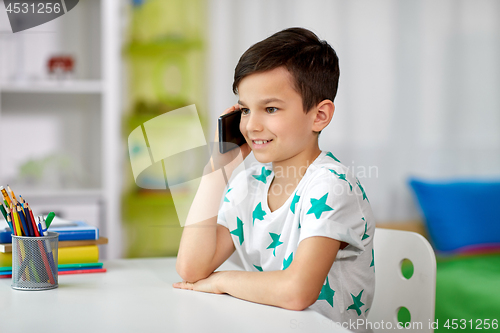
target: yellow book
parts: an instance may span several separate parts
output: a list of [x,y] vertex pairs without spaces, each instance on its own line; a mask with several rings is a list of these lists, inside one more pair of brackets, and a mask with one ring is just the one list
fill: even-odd
[[63,264],[86,263],[97,263],[99,259],[99,250],[97,245],[91,245],[89,246],[82,246],[59,248],[58,251],[58,264]]
[[0,253],[0,267],[3,267],[12,266],[12,253]]
[[[64,264],[87,263],[97,263],[99,259],[99,250],[97,245],[91,245],[89,246],[82,246],[70,247],[58,248],[58,264]],[[0,267],[12,266],[12,253],[0,253]]]

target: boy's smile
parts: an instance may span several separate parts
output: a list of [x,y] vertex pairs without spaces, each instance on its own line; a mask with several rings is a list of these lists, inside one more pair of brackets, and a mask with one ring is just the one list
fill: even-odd
[[283,66],[269,71],[252,74],[244,78],[238,86],[239,98],[238,102],[242,111],[240,130],[254,153],[256,159],[262,163],[273,162],[273,167],[278,165],[287,166],[301,166],[306,160],[310,163],[319,155],[320,151],[317,142],[317,134],[313,132],[313,125],[316,114],[313,110],[306,114],[303,109],[302,97],[293,87],[292,75]]

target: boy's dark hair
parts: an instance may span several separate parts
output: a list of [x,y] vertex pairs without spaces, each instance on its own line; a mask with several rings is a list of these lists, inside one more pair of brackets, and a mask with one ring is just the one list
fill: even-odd
[[332,47],[325,41],[320,39],[312,32],[306,29],[294,27],[283,30],[251,46],[240,58],[235,70],[233,86],[233,92],[237,94],[239,85],[242,79],[249,75],[274,69],[283,66],[287,69],[294,79],[295,90],[301,95],[303,102],[303,108],[306,113],[314,106],[323,100],[328,99],[333,102],[337,92],[339,75],[338,57]]

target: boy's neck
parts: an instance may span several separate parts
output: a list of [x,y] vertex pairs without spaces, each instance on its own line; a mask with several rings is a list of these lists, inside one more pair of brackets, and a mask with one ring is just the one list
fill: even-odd
[[282,184],[293,183],[297,184],[304,175],[308,168],[321,153],[318,144],[314,148],[300,153],[286,160],[272,163],[274,174],[274,178],[273,182]]

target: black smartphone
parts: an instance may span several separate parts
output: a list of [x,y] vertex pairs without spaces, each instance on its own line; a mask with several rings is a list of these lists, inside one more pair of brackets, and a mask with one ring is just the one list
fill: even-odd
[[220,116],[218,120],[219,136],[219,150],[221,154],[223,154],[244,144],[246,141],[239,129],[241,117],[241,110],[236,110],[236,111]]

